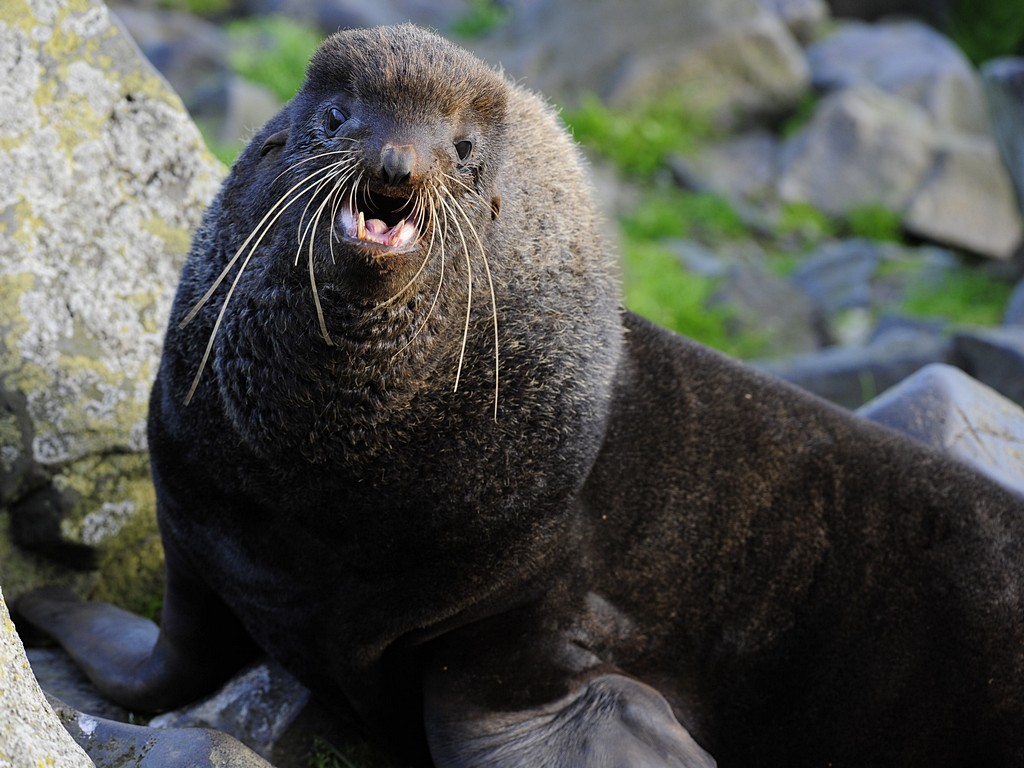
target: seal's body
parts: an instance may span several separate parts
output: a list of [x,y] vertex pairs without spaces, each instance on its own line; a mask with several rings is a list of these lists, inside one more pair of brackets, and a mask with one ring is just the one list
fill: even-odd
[[620,310],[611,250],[602,238],[577,151],[545,104],[438,37],[408,26],[338,33],[315,55],[300,94],[253,139],[209,210],[185,266],[151,403],[150,442],[168,572],[160,636],[111,608],[27,597],[21,611],[59,638],[108,695],[138,709],[173,706],[220,682],[238,663],[237,642],[247,637],[412,760],[446,766],[912,765],[1024,765],[1024,500],[953,461]]

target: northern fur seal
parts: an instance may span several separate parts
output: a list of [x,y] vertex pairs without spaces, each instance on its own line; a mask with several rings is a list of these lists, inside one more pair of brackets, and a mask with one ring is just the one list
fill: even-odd
[[105,694],[133,708],[154,709],[180,704],[219,683],[240,661],[237,643],[248,637],[410,759],[442,766],[845,766],[1024,766],[1024,500],[953,461],[620,310],[611,249],[601,236],[576,148],[543,102],[437,36],[405,26],[336,34],[314,55],[300,93],[255,136],[207,213],[183,273],[151,402],[149,435],[167,565],[167,588],[161,630],[110,607],[27,597],[21,612],[59,638]]

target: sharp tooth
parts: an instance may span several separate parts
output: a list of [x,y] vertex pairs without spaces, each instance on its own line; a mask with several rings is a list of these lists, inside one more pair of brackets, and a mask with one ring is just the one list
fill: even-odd
[[390,230],[388,240],[388,246],[393,247],[398,243],[401,237],[403,228],[405,224],[405,220],[404,218],[399,222]]
[[358,215],[357,224],[357,238],[362,240],[366,240],[366,233],[365,218],[364,214],[361,210]]

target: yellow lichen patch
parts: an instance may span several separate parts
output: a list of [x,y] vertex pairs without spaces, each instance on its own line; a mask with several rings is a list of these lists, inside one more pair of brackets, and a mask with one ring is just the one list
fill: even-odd
[[43,49],[45,54],[56,60],[70,60],[81,57],[84,48],[91,42],[94,46],[96,41],[92,39],[85,40],[73,30],[73,26],[69,24],[69,20],[83,17],[91,13],[107,13],[103,8],[87,0],[62,0],[59,11],[55,20],[50,37]]
[[13,235],[15,241],[22,245],[33,245],[35,232],[44,227],[46,222],[40,217],[35,215],[30,202],[26,200],[21,200],[15,206],[14,218],[18,225]]
[[177,111],[184,111],[184,106],[179,97],[162,78],[143,67],[139,69],[124,73],[121,78],[122,87],[125,93],[131,93],[161,101]]
[[160,238],[167,244],[169,252],[176,253],[187,253],[189,249],[191,240],[191,233],[184,228],[171,225],[165,218],[152,217],[141,223],[142,229]]
[[22,366],[23,361],[16,341],[28,330],[29,322],[22,314],[19,303],[19,297],[35,285],[35,277],[29,273],[18,273],[0,276],[0,376],[4,376],[8,373],[18,371]]
[[28,0],[5,0],[4,5],[4,23],[12,27],[27,33],[31,32],[39,23],[32,5]]

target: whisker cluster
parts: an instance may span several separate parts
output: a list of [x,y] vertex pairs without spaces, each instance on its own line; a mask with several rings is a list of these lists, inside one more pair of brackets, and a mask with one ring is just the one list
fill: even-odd
[[[333,230],[327,242],[331,261],[335,263],[333,227],[344,205],[352,213],[373,207],[370,190],[356,157],[358,153],[353,147],[315,154],[291,165],[278,178],[314,161],[329,158],[331,162],[308,173],[284,192],[262,217],[208,289],[178,325],[182,329],[193,320],[237,266],[237,270],[219,310],[199,365],[185,399],[186,405],[192,399],[211,355],[216,336],[237,287],[252,258],[270,231],[286,211],[305,200],[296,228],[294,265],[298,266],[305,252],[309,281],[320,334],[330,347],[334,344],[327,327],[314,269],[316,234],[326,214]],[[446,247],[451,239],[461,252],[466,270],[466,305],[453,392],[457,392],[461,383],[472,315],[473,293],[473,250],[479,253],[490,297],[494,337],[494,419],[497,420],[499,396],[499,330],[495,289],[486,250],[467,209],[482,203],[482,198],[474,188],[456,175],[446,174],[425,183],[421,189],[411,191],[408,197],[395,211],[409,209],[402,221],[414,222],[416,243],[421,241],[429,229],[429,237],[422,260],[413,276],[391,296],[375,305],[374,310],[386,308],[405,296],[414,288],[433,257],[439,256],[437,284],[429,307],[418,321],[410,337],[391,357],[392,361],[410,347],[428,324],[438,304],[446,274]],[[358,230],[362,239],[363,218],[359,212]]]

